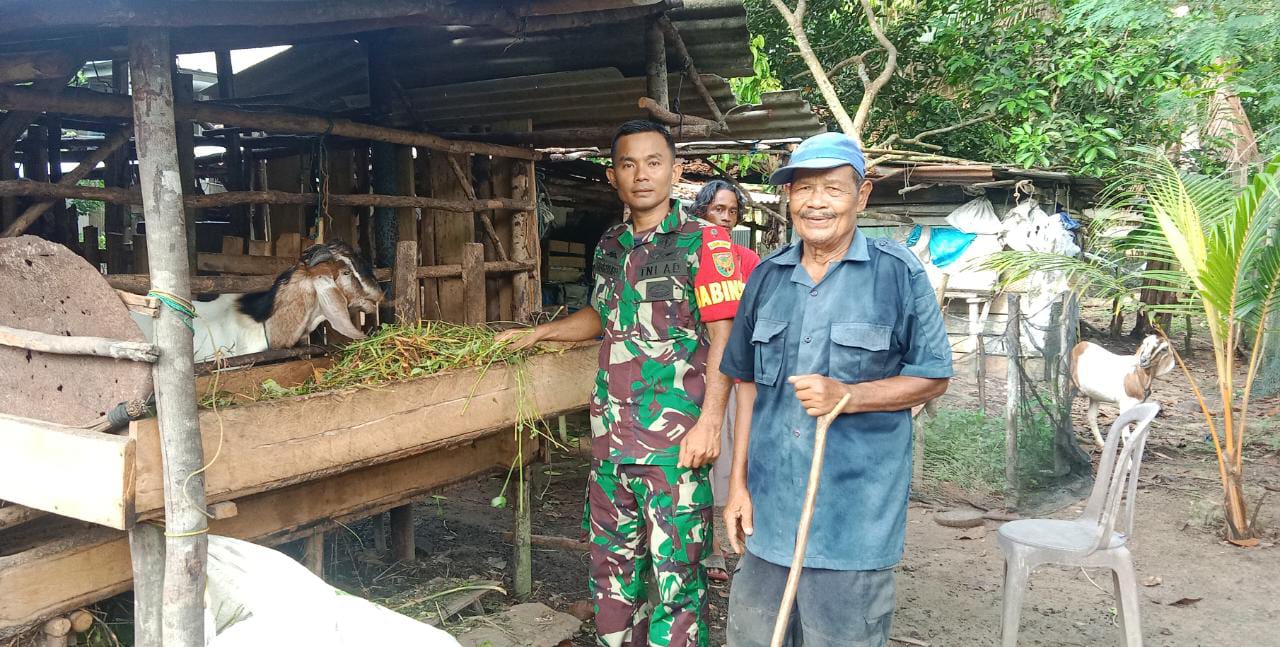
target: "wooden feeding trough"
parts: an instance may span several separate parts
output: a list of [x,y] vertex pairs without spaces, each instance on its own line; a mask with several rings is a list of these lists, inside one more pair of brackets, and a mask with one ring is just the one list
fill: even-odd
[[[513,463],[516,447],[513,432],[519,394],[514,366],[494,365],[437,374],[375,388],[347,389],[200,411],[200,427],[209,468],[204,472],[209,506],[225,517],[210,522],[211,533],[275,543],[310,536],[397,506],[428,491]],[[55,613],[128,589],[132,579],[126,527],[163,516],[164,503],[158,430],[154,420],[133,421],[127,435],[117,436],[42,424],[25,432],[41,439],[0,455],[0,474],[21,467],[25,474],[48,474],[51,488],[9,487],[0,479],[0,499],[98,524],[91,526],[52,516],[32,522],[26,538],[0,538],[0,578],[6,594],[0,597],[0,638]],[[527,396],[543,415],[555,415],[585,407],[596,364],[596,346],[586,344],[528,358]],[[321,359],[226,371],[217,388],[232,391],[271,379],[285,387],[294,386],[328,361]],[[68,456],[74,459],[76,478],[67,478]]]

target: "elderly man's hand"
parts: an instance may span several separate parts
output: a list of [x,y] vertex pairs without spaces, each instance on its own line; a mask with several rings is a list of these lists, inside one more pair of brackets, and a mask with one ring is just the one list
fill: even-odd
[[495,341],[509,343],[511,348],[515,350],[521,350],[532,346],[543,339],[546,335],[546,331],[542,326],[531,328],[516,328],[503,331],[495,336]]
[[724,509],[724,519],[726,526],[726,531],[732,549],[740,555],[745,551],[746,537],[753,535],[753,507],[750,495],[745,487],[731,485],[729,491]]
[[[834,409],[845,394],[850,393],[850,386],[824,376],[813,374],[808,375],[792,376],[787,380],[794,386],[796,396],[808,415],[818,417],[825,415]],[[845,412],[847,413],[854,403],[855,399],[851,398]]]
[[720,455],[720,424],[713,424],[700,417],[695,424],[686,434],[680,443],[679,460],[678,466],[684,468],[699,468],[714,461]]

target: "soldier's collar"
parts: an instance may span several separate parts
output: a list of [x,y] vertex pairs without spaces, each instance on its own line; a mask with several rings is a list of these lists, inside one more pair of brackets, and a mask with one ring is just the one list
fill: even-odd
[[688,219],[684,211],[681,201],[676,198],[671,198],[672,208],[668,215],[652,230],[642,233],[635,230],[633,221],[626,223],[625,233],[631,236],[622,238],[624,245],[630,247],[649,241],[657,234],[665,234],[678,231]]

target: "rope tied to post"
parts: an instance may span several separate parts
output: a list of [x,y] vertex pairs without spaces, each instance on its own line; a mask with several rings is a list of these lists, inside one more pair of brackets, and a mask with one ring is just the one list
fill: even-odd
[[193,305],[190,301],[169,292],[153,289],[148,292],[146,296],[155,298],[163,305],[178,314],[183,324],[194,333],[194,327],[192,322],[197,315]]

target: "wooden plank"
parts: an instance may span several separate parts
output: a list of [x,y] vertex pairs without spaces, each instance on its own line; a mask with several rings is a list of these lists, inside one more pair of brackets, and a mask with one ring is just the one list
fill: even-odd
[[[449,217],[447,213],[434,210],[435,214],[435,263],[440,264],[461,263],[463,245],[476,241],[474,218]],[[448,154],[440,153],[431,155],[429,166],[430,171],[429,184],[434,198],[451,199],[464,199],[464,193],[449,162]],[[461,324],[465,319],[465,298],[461,280],[446,279],[439,281],[438,289],[440,312],[439,319]]]
[[[500,158],[491,158],[490,185],[491,196],[512,198],[512,160]],[[499,307],[499,321],[514,321],[513,300],[513,276],[499,277],[499,286],[496,294]],[[495,212],[495,229],[506,250],[513,250],[513,226],[514,212]]]
[[[204,472],[209,502],[237,499],[246,495],[396,459],[454,443],[489,430],[511,428],[518,402],[514,370],[496,366],[435,375],[376,389],[353,389],[257,403],[201,413],[201,427],[208,456],[221,447],[220,457]],[[531,357],[526,365],[537,410],[548,416],[586,406],[597,363],[597,347],[589,345],[559,353]],[[161,458],[153,419],[131,423],[138,446],[136,507],[141,517],[154,517],[163,511],[163,490],[160,474]]]
[[[352,193],[355,187],[354,168],[354,153],[352,149],[343,148],[335,150],[331,150],[327,156],[328,166],[328,192],[332,195],[343,195]],[[331,220],[324,237],[324,242],[330,242],[335,239],[344,241],[356,248],[359,238],[356,229],[355,208],[330,205],[328,212]]]
[[397,245],[393,278],[395,301],[395,321],[402,323],[416,323],[421,319],[419,287],[419,280],[416,273],[417,243],[413,240],[401,240]]
[[[535,269],[526,274],[513,275],[513,320],[527,324],[533,315],[541,309],[541,291],[540,276],[536,266],[541,257],[538,220],[536,211],[517,212],[513,217],[512,261],[534,264]],[[532,203],[535,201],[534,166],[531,162],[513,162],[512,193],[514,198]]]
[[[298,193],[303,190],[301,179],[302,173],[301,156],[291,156],[286,158],[270,159],[266,161],[267,175],[267,189]],[[303,206],[296,204],[273,204],[270,209],[270,233],[276,238],[285,233],[303,233]]]
[[241,255],[229,255],[209,253],[200,253],[198,257],[198,270],[247,275],[277,275],[287,269],[294,267],[297,263],[297,256],[289,257],[279,256]]
[[275,257],[282,259],[291,263],[296,263],[300,256],[302,249],[303,242],[301,234],[294,232],[288,232],[279,235],[276,240],[275,247]]
[[304,551],[302,562],[313,574],[323,579],[324,575],[325,541],[326,535],[322,532],[321,531],[304,538]]
[[247,247],[249,256],[271,256],[272,245],[270,241],[266,240],[250,240]]
[[[268,289],[276,278],[276,274],[231,276],[207,276],[191,277],[192,293],[203,293],[216,294],[260,291]],[[148,291],[150,283],[148,275],[132,274],[114,274],[106,277],[109,284],[118,290],[144,295]],[[462,273],[460,264],[419,267],[415,271],[419,279],[460,278]],[[484,263],[484,270],[487,275],[506,275],[529,272],[534,268],[534,264],[495,261]],[[391,272],[381,268],[374,271],[379,281],[391,280]]]
[[484,245],[479,243],[469,243],[464,245],[461,265],[462,269],[461,281],[464,298],[464,323],[472,325],[484,324],[486,316],[486,285],[484,267]]
[[[283,543],[352,522],[403,504],[407,500],[510,464],[515,444],[509,432],[499,431],[469,443],[237,500],[238,515],[210,522],[211,533],[271,544]],[[5,586],[5,595],[0,595],[0,640],[7,639],[45,619],[130,589],[132,575],[128,542],[123,532],[94,526],[69,532],[66,538],[0,557],[0,580]]]
[[[332,359],[328,357],[319,357],[263,366],[253,366],[222,370],[210,375],[197,376],[196,391],[200,397],[211,395],[216,391],[233,394],[233,399],[245,402],[257,397],[263,382],[269,379],[284,388],[291,388],[298,385],[332,365]],[[248,397],[235,398],[234,394]]]
[[[413,150],[412,147],[403,146],[396,149],[397,158],[396,172],[397,194],[405,196],[416,196]],[[416,241],[418,233],[417,218],[418,209],[410,206],[396,208],[396,214],[398,226],[398,241]]]
[[134,441],[129,438],[0,414],[0,428],[4,429],[4,452],[0,452],[0,499],[68,517],[120,529],[128,528],[132,520]]
[[222,255],[244,255],[246,246],[246,242],[243,237],[235,236],[223,236],[222,241]]
[[45,516],[46,512],[25,506],[14,504],[8,504],[0,508],[0,530],[22,524],[37,518]]

